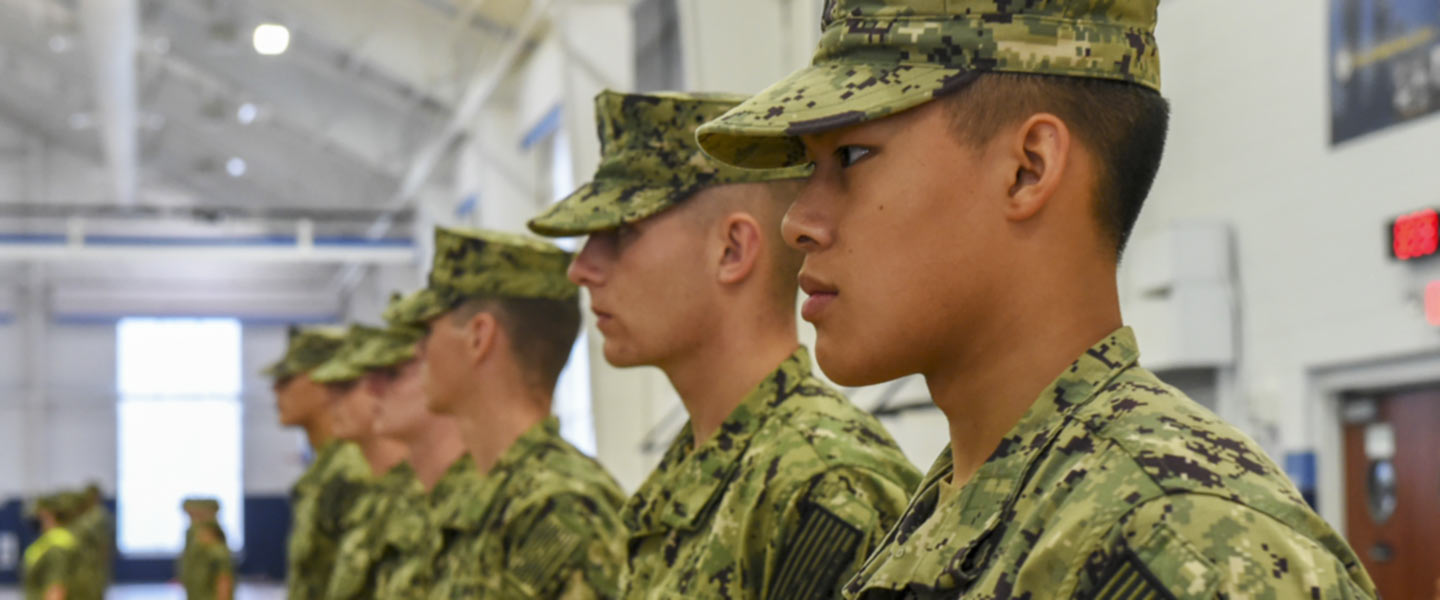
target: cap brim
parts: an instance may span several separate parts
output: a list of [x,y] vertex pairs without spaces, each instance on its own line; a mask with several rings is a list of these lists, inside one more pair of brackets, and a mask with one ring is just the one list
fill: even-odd
[[335,384],[348,383],[359,379],[364,373],[347,361],[333,359],[310,372],[309,376],[315,382],[323,384]]
[[413,293],[392,304],[384,313],[384,320],[393,325],[416,327],[422,328],[427,327],[429,322],[449,311],[453,304],[439,292],[431,288],[424,288]]
[[585,235],[644,220],[672,206],[676,196],[684,192],[675,188],[637,185],[629,186],[622,184],[597,181],[588,183],[528,222],[529,229],[536,234],[551,237],[565,237]]
[[714,159],[738,167],[753,169],[770,169],[797,166],[809,162],[798,136],[817,134],[858,124],[904,111],[956,90],[973,81],[975,73],[928,64],[829,62],[802,69],[764,90],[718,118],[697,128],[697,140],[702,149]]

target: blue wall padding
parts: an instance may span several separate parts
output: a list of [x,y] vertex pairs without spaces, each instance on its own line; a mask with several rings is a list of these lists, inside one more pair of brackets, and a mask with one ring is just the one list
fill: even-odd
[[1294,483],[1301,493],[1303,498],[1313,509],[1318,511],[1317,498],[1318,479],[1316,454],[1312,451],[1286,453],[1284,460],[1284,468],[1286,473]]
[[277,581],[284,581],[286,566],[286,545],[290,524],[291,512],[289,498],[284,496],[250,496],[245,498],[245,531],[246,549],[238,567],[240,575]]

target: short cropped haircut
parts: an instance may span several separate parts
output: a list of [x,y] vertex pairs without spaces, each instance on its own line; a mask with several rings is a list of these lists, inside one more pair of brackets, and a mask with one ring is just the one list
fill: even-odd
[[492,314],[506,333],[516,358],[531,384],[548,391],[553,389],[567,362],[578,335],[581,323],[581,315],[578,296],[568,300],[543,298],[483,297],[463,301],[452,314],[455,323],[464,323],[483,311]]
[[1039,113],[1051,113],[1063,120],[1074,133],[1077,140],[1097,157],[1095,216],[1102,232],[1114,245],[1116,258],[1122,255],[1158,172],[1167,136],[1170,110],[1168,102],[1156,91],[1130,83],[1098,79],[1027,74],[988,73],[944,99],[951,114],[954,131],[960,141],[976,147],[990,142],[1002,129]]

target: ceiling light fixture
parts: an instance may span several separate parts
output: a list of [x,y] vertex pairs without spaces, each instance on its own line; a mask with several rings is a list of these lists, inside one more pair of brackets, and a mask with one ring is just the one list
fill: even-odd
[[229,159],[226,164],[226,172],[232,177],[237,178],[243,176],[247,170],[247,164],[243,159],[236,157]]
[[290,32],[285,26],[277,24],[267,23],[256,27],[253,34],[253,44],[257,53],[267,56],[274,56],[282,54],[287,50],[290,42]]
[[238,107],[236,117],[239,123],[243,125],[248,125],[253,123],[256,119],[258,115],[258,108],[252,103],[247,103],[242,104]]

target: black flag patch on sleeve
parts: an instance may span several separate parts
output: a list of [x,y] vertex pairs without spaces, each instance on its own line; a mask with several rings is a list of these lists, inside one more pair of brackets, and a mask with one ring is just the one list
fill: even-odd
[[1113,564],[1099,581],[1096,588],[1095,600],[1174,600],[1175,596],[1154,576],[1146,565],[1131,551],[1127,550],[1115,558]]
[[535,524],[518,548],[509,558],[509,565],[514,576],[526,585],[536,590],[545,590],[557,583],[565,569],[575,564],[578,556],[584,556],[583,538],[575,532],[566,529],[551,515]]
[[837,579],[857,560],[855,554],[864,536],[859,529],[822,507],[808,503],[802,507],[801,525],[781,549],[782,554],[767,596],[772,599],[798,600],[836,597],[840,588],[845,582]]

